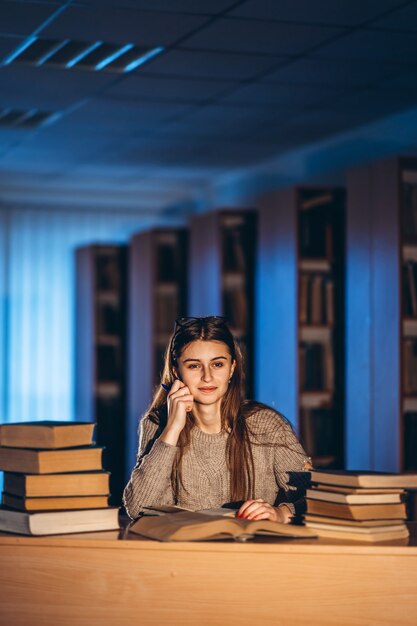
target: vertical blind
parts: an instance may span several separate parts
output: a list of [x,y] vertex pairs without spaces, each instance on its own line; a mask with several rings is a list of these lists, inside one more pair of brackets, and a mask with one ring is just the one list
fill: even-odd
[[132,233],[145,227],[143,217],[131,213],[81,212],[19,209],[0,210],[0,423],[48,419],[71,421],[75,419],[83,420],[83,416],[74,414],[75,250],[78,246],[104,242],[125,243]]

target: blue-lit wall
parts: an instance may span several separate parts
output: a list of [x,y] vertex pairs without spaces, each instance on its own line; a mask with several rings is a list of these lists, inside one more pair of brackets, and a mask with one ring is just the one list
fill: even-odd
[[70,420],[83,418],[74,414],[74,325],[75,299],[74,252],[76,247],[94,242],[125,242],[132,232],[143,226],[143,222],[133,213],[14,209],[10,210],[2,209],[0,216],[0,422],[49,419]]

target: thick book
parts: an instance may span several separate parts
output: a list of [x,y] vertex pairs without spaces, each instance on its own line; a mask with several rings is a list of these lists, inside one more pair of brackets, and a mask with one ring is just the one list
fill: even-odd
[[385,518],[396,519],[406,519],[406,509],[404,503],[388,504],[345,504],[318,500],[314,500],[307,498],[307,513],[332,517],[363,520],[368,519],[381,519]]
[[74,472],[79,472],[93,470],[98,470],[102,468],[102,448],[98,447],[85,447],[56,450],[36,450],[20,448],[16,448],[0,447],[0,469],[4,471],[26,473],[40,474]]
[[316,491],[321,490],[333,493],[352,494],[396,494],[405,494],[405,490],[402,488],[376,488],[354,487],[348,487],[333,485],[326,485],[318,483],[312,484],[312,489]]
[[86,472],[55,474],[23,474],[8,472],[4,472],[4,492],[22,497],[43,497],[66,496],[106,496],[110,494],[109,482],[110,476],[109,472],[99,471],[101,472]]
[[340,503],[353,504],[382,504],[397,503],[401,502],[401,494],[397,493],[367,494],[356,493],[352,494],[344,493],[337,493],[320,489],[307,489],[306,494],[307,498],[316,500]]
[[2,504],[7,507],[24,511],[66,510],[104,508],[108,507],[108,496],[91,496],[47,497],[24,498],[3,492]]
[[349,540],[372,543],[377,542],[391,541],[399,539],[407,539],[409,536],[409,531],[404,523],[377,527],[357,527],[308,522],[307,527],[311,529],[320,536],[344,541]]
[[202,513],[186,511],[158,516],[142,517],[130,526],[128,530],[145,537],[160,541],[194,541],[203,540],[234,539],[242,541],[252,538],[256,535],[263,535],[282,538],[308,538],[315,537],[315,532],[304,527],[278,523],[267,520],[256,521],[220,516],[212,516]]
[[51,449],[68,448],[91,445],[93,443],[94,423],[69,422],[47,421],[14,423],[0,425],[0,446],[23,448],[44,449]]
[[25,512],[0,507],[0,531],[19,534],[30,535],[47,535],[76,533],[96,531],[113,530],[119,528],[118,517],[119,508],[115,507],[100,509],[76,510],[65,511]]
[[399,523],[399,519],[381,519],[361,520],[338,518],[333,518],[326,516],[306,513],[304,516],[304,520],[307,526],[310,522],[315,523],[323,523],[327,524],[331,523],[333,527],[339,525],[357,527],[378,527],[395,525]]
[[392,487],[396,488],[413,489],[417,489],[417,474],[400,474],[377,472],[368,471],[328,470],[313,470],[311,473],[311,482],[332,485],[355,487],[378,488],[388,488]]
[[235,517],[236,513],[236,509],[232,509],[224,507],[213,508],[209,509],[196,510],[183,507],[176,505],[156,505],[154,506],[143,507],[145,515],[164,515],[168,513],[173,514],[173,513],[188,512],[196,512],[201,514],[222,516]]

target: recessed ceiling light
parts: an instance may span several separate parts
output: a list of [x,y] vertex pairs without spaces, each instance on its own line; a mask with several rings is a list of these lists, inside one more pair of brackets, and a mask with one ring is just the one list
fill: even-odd
[[57,67],[63,69],[81,69],[89,71],[105,71],[121,73],[132,71],[164,51],[163,47],[148,48],[137,46],[133,43],[123,44],[117,44],[99,41],[93,42],[66,39],[60,40],[40,38],[32,35],[21,44],[3,61],[3,65],[22,64],[40,67]]
[[0,127],[4,127],[16,129],[30,129],[37,128],[48,125],[55,121],[60,117],[61,113],[43,111],[36,109],[31,109],[25,110],[8,107],[9,108],[0,108]]

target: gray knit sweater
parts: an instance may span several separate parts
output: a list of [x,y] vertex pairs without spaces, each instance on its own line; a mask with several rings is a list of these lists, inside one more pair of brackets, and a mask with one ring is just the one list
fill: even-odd
[[[145,506],[174,504],[195,510],[219,507],[230,501],[230,476],[226,460],[226,444],[228,433],[207,434],[195,426],[191,432],[191,445],[184,454],[182,465],[182,476],[184,487],[175,503],[171,482],[171,474],[178,447],[167,444],[157,437],[158,426],[146,416],[141,420],[137,461],[124,492],[123,501],[129,516],[134,519],[139,515]],[[255,472],[255,496],[275,506],[285,503],[295,515],[302,512],[305,492],[310,476],[307,468],[310,461],[288,423],[279,413],[266,407],[257,410],[247,418],[250,430]]]

